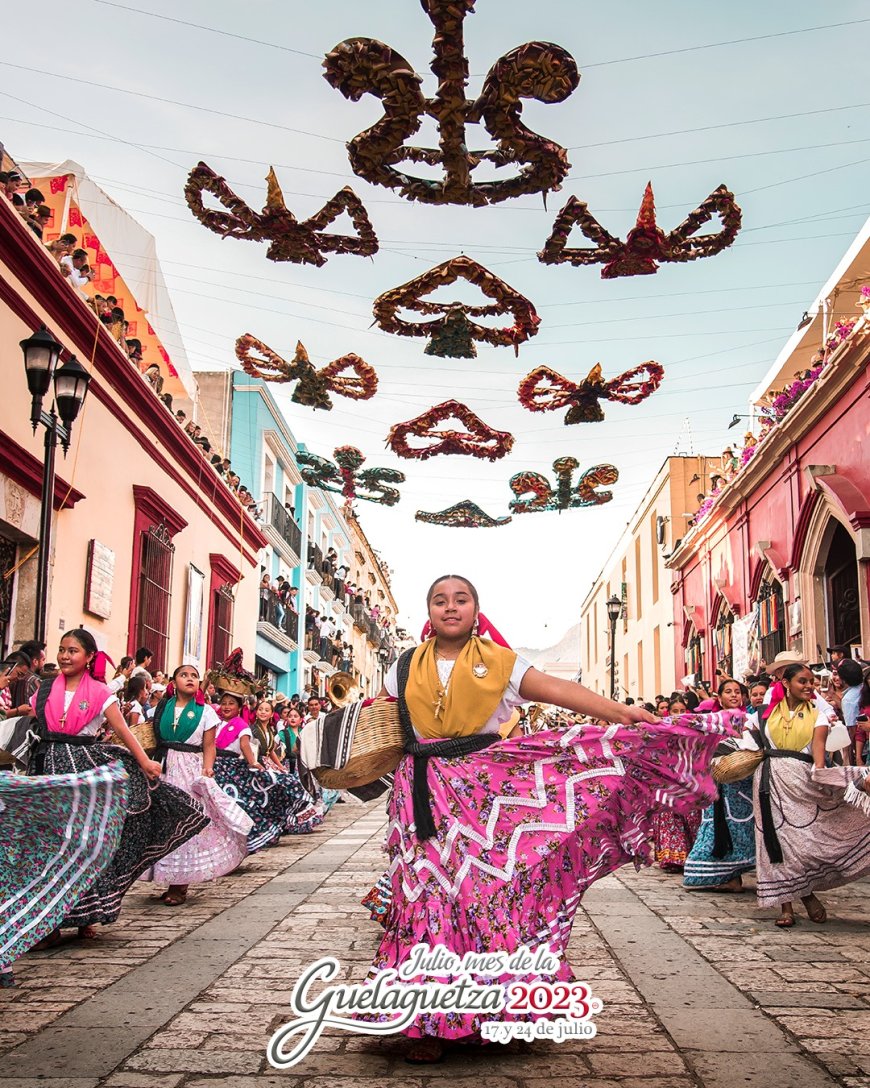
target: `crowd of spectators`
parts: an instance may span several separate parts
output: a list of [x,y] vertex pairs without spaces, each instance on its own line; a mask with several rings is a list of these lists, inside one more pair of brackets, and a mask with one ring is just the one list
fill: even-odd
[[13,205],[36,236],[42,241],[45,228],[52,216],[52,211],[44,202],[44,197],[41,191],[33,187],[28,188],[25,179],[16,171],[1,171],[0,176],[0,186],[3,194]]

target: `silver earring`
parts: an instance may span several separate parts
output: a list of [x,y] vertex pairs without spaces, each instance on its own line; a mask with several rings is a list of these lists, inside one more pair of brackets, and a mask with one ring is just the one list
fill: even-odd
[[472,630],[472,635],[476,637],[479,633],[479,620],[475,619]]

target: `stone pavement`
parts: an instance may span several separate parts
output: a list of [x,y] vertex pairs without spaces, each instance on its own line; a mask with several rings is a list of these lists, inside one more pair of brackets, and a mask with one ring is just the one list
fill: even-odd
[[17,966],[18,989],[0,992],[0,1088],[374,1088],[384,1083],[432,1088],[545,1088],[562,1081],[584,1088],[870,1088],[870,936],[865,907],[870,884],[863,882],[823,896],[833,921],[817,927],[804,918],[789,932],[774,929],[771,911],[758,912],[751,894],[727,896],[685,892],[678,879],[651,868],[638,873],[625,869],[593,887],[578,914],[569,954],[577,974],[605,1002],[596,1040],[537,1044],[528,1052],[451,1050],[443,1064],[415,1068],[403,1062],[404,1040],[329,1033],[303,1062],[286,1072],[273,1071],[264,1058],[268,1037],[286,1018],[290,991],[304,965],[329,952],[341,958],[346,978],[363,979],[380,933],[357,902],[382,870],[383,807],[347,805],[334,808],[323,828],[255,855],[232,877],[198,889],[184,907],[172,910],[154,899],[150,884],[129,893],[119,923],[102,931],[101,942],[75,943],[27,957]]

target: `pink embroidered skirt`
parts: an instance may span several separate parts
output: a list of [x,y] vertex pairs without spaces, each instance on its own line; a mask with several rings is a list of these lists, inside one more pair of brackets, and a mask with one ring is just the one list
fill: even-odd
[[[722,712],[648,725],[602,727],[587,725],[503,741],[461,759],[431,759],[427,770],[437,835],[420,843],[413,834],[412,759],[405,757],[396,771],[386,839],[392,896],[384,933],[372,970],[399,967],[417,943],[442,944],[458,954],[548,945],[562,962],[550,981],[574,978],[564,958],[575,911],[587,886],[628,862],[649,864],[653,813],[663,805],[678,815],[691,815],[711,803],[718,791],[707,769],[716,746],[742,724],[742,712]],[[421,1015],[405,1031],[410,1037],[470,1038],[480,1034],[479,1014],[439,1013]],[[486,1020],[510,1018],[504,1013],[484,1016]]]

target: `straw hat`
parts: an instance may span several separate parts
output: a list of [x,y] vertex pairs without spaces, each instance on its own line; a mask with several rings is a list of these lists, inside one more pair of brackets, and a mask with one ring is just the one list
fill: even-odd
[[801,653],[791,650],[787,650],[778,653],[769,667],[769,674],[774,675],[792,664],[806,665],[807,661]]

